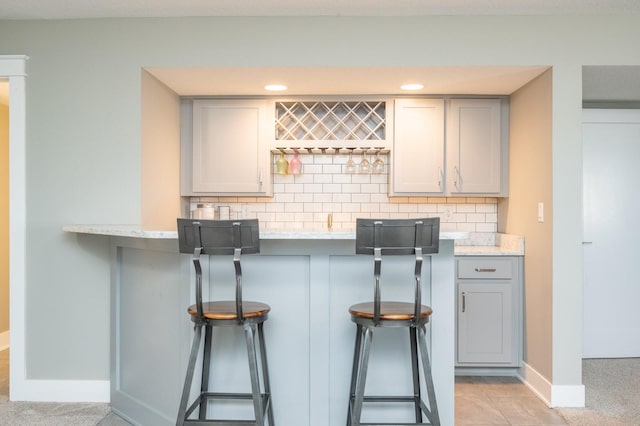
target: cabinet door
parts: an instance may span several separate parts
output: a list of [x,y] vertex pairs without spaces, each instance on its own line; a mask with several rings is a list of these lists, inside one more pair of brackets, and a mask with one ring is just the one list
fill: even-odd
[[512,282],[494,283],[467,281],[458,283],[458,347],[457,360],[458,364],[470,363],[477,364],[504,364],[513,362],[513,345]]
[[449,106],[447,136],[447,161],[448,189],[450,194],[482,194],[507,195],[501,194],[502,178],[503,158],[503,147],[501,131],[501,99],[451,99]]
[[392,176],[391,195],[409,195],[413,194],[422,195],[426,193],[443,194],[444,187],[444,99],[396,99],[394,113],[394,147],[392,153]]
[[268,189],[267,180],[270,176],[269,162],[270,156],[266,141],[268,108],[266,100],[195,100],[193,104],[193,137],[192,188],[194,193],[256,195],[267,195]]

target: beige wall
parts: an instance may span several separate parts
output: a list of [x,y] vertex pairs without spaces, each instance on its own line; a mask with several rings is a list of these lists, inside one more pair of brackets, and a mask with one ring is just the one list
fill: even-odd
[[[510,197],[499,202],[498,219],[498,227],[501,232],[524,235],[526,243],[525,268],[525,342],[524,362],[539,373],[548,378],[552,378],[552,347],[553,325],[552,305],[553,297],[552,261],[553,257],[552,170],[552,71],[549,70],[513,94],[510,103]],[[538,202],[544,203],[544,222],[540,223],[537,219]]]
[[180,145],[180,101],[177,95],[143,69],[141,85],[142,106],[141,115],[141,224],[145,227],[159,229],[175,229],[175,218],[180,217],[180,171],[179,167]]
[[0,334],[9,330],[9,222],[9,176],[8,172],[9,158],[9,151],[8,147],[9,135],[9,121],[8,106],[0,104]]

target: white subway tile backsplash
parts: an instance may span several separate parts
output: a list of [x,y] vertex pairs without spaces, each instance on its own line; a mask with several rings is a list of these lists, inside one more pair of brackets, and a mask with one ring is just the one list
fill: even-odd
[[322,168],[322,173],[327,174],[335,174],[342,173],[342,166],[339,164],[324,164]]
[[334,193],[330,195],[332,196],[332,201],[336,203],[351,203],[352,201],[352,194]]
[[[292,193],[297,193],[302,192],[305,187],[305,185],[309,185],[307,184],[300,184],[288,183],[286,184],[285,185],[285,192]],[[305,192],[310,192],[308,191],[304,191]]]
[[304,184],[303,187],[303,191],[307,193],[321,193],[323,184]]
[[[268,229],[327,229],[328,213],[333,215],[333,229],[353,230],[356,218],[399,218],[397,219],[441,216],[441,232],[470,232],[470,238],[455,244],[480,245],[494,245],[497,228],[497,198],[486,197],[388,197],[388,174],[344,174],[344,167],[349,155],[317,155],[300,155],[303,166],[301,175],[274,175],[273,197],[193,197],[191,203],[211,202],[216,208],[221,205],[230,207],[232,220],[246,215],[259,219],[262,226]],[[451,210],[451,218],[445,218],[445,210]],[[388,165],[388,156],[382,155],[383,161]],[[362,156],[354,156],[354,161],[359,162]]]
[[378,184],[360,184],[360,189],[362,193],[368,193],[372,194],[381,192],[380,191],[380,185]]
[[322,165],[320,164],[310,164],[308,165],[304,165],[302,171],[304,175],[309,175],[318,174],[322,173]]
[[467,213],[465,221],[468,222],[475,222],[484,223],[486,220],[486,215],[481,213]]
[[314,193],[313,196],[313,202],[318,203],[324,203],[333,202],[333,194],[329,193]]
[[423,213],[436,213],[438,210],[438,205],[436,204],[417,204],[418,208],[418,212]]
[[313,183],[317,183],[324,184],[333,183],[333,174],[316,174],[314,175],[313,176]]
[[361,204],[359,203],[343,203],[342,206],[342,211],[345,212],[360,212],[361,210]]
[[295,194],[294,195],[294,202],[298,203],[302,203],[311,202],[313,201],[314,194],[308,193],[297,193]]
[[353,184],[342,184],[342,188],[341,188],[343,193],[349,193],[356,194],[361,192],[360,189],[360,184],[355,184],[351,183]]
[[371,194],[365,193],[352,193],[354,194],[350,194],[352,202],[357,203],[367,203],[371,202]]
[[481,213],[496,213],[497,211],[497,204],[478,204],[476,207],[476,212]]
[[321,212],[324,210],[322,208],[323,204],[321,203],[304,203],[304,212],[308,212],[312,213]]
[[332,194],[333,193],[338,193],[342,191],[342,185],[340,184],[323,184],[322,186],[322,190],[320,190],[324,193]]
[[274,195],[274,199],[275,203],[293,203],[295,198],[295,194],[291,192],[286,192],[288,193],[275,193]]
[[377,203],[362,203],[361,206],[362,212],[365,212],[376,213],[380,211],[380,205]]
[[285,212],[303,212],[303,204],[290,202],[291,203],[286,203],[284,207],[285,207]]
[[399,205],[398,206],[398,211],[401,213],[417,213],[418,209],[416,204],[401,204]]
[[380,206],[380,212],[389,213],[395,213],[399,212],[399,205],[395,204],[386,203],[381,203]]
[[475,204],[458,204],[454,206],[455,211],[459,213],[474,213],[478,211]]

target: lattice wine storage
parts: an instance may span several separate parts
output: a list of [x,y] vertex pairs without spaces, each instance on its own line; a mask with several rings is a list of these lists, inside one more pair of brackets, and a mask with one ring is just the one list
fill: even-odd
[[280,141],[293,140],[316,140],[320,141],[339,140],[368,141],[378,141],[385,140],[385,123],[386,103],[382,101],[291,101],[287,102],[276,102],[276,140]]

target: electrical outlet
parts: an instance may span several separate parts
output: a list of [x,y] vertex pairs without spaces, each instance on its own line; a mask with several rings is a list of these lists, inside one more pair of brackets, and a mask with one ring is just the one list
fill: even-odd
[[444,220],[447,221],[451,221],[453,218],[453,206],[444,206],[443,211]]
[[241,208],[241,218],[245,219],[249,218],[250,210],[248,205],[242,205]]

